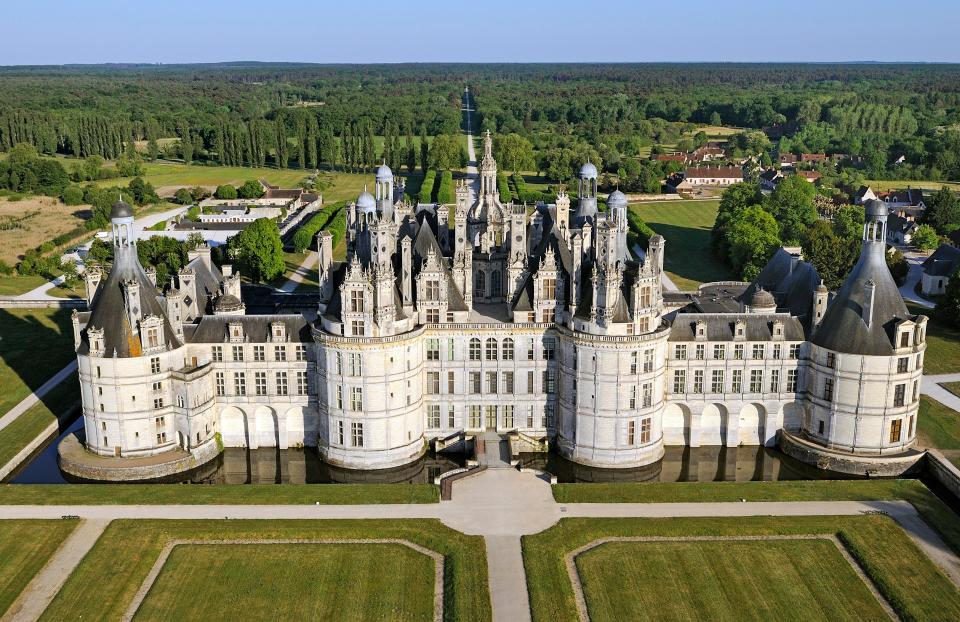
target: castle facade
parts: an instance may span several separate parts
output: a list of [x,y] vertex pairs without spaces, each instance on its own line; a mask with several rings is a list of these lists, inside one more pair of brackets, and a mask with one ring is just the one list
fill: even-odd
[[580,171],[575,201],[561,189],[554,204],[515,205],[499,197],[490,135],[486,136],[476,192],[465,181],[457,185],[455,205],[408,204],[386,165],[376,171],[374,194],[366,191],[347,207],[346,261],[335,262],[332,235],[320,233],[316,313],[247,314],[238,276],[229,266],[216,267],[207,248],[198,248],[164,293],[137,260],[130,206],[118,202],[112,212],[114,262],[108,276],[92,268],[86,275],[90,311],[73,315],[82,390],[85,448],[96,457],[214,456],[221,447],[316,446],[323,460],[352,469],[389,469],[418,459],[435,438],[442,443],[486,430],[512,434],[535,447],[551,447],[574,462],[600,467],[629,469],[657,462],[668,445],[775,445],[804,460],[846,472],[889,472],[912,460],[927,318],[909,314],[884,262],[886,211],[880,203],[867,204],[861,258],[839,291],[830,294],[811,265],[781,249],[753,283],[710,283],[692,293],[664,290],[665,239],[655,234],[645,250],[628,244],[628,199],[618,190],[608,195],[604,211],[597,200],[597,168],[588,162]]

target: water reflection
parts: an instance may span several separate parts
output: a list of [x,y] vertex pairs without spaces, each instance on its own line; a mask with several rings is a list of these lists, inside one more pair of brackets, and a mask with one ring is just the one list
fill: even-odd
[[681,447],[665,447],[665,457],[655,464],[635,469],[603,469],[576,464],[553,453],[545,454],[521,454],[521,460],[525,466],[538,469],[557,476],[560,483],[591,482],[685,482],[708,481],[757,481],[835,479],[854,479],[850,476],[823,471],[797,461],[774,449],[756,446],[731,447],[710,446],[701,448]]

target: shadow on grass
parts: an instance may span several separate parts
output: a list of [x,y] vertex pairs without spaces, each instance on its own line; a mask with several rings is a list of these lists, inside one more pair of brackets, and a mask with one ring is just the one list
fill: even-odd
[[705,282],[731,280],[734,276],[728,267],[713,256],[711,245],[711,232],[709,228],[686,227],[656,222],[647,222],[651,228],[666,239],[665,260],[665,270],[691,281]]

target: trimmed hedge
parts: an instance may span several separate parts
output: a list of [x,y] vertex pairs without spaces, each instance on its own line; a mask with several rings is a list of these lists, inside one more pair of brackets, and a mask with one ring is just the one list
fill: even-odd
[[436,202],[440,204],[451,204],[455,203],[456,199],[452,172],[448,170],[444,170],[441,175],[436,195]]
[[423,204],[432,203],[434,194],[433,190],[435,185],[436,171],[431,169],[426,172],[422,181],[418,197],[418,202]]
[[[335,219],[338,213],[345,214],[344,208],[345,203],[342,201],[327,205],[299,227],[292,237],[291,242],[296,252],[303,252],[313,247],[316,234],[323,229],[327,229]],[[336,237],[333,245],[336,246]],[[344,217],[344,228],[345,226],[345,215]]]
[[646,247],[651,236],[656,234],[634,210],[627,209],[628,221],[628,244],[631,248],[635,245],[639,243],[642,247]]
[[509,181],[505,174],[500,173],[497,177],[497,185],[500,196],[500,200],[503,202],[508,202],[513,199],[513,195],[511,191]]

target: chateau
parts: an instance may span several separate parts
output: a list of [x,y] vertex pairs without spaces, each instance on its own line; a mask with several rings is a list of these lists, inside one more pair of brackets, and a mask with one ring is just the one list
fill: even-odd
[[854,473],[900,473],[920,456],[913,450],[927,318],[910,315],[884,262],[887,210],[880,201],[867,203],[860,260],[840,290],[830,294],[811,265],[780,249],[753,283],[708,283],[693,292],[666,291],[663,286],[664,238],[653,235],[645,251],[628,245],[628,204],[623,192],[613,191],[600,210],[595,165],[581,167],[575,201],[561,189],[554,204],[515,205],[499,197],[490,134],[485,137],[477,191],[463,181],[456,188],[456,205],[408,204],[386,165],[377,169],[373,194],[365,191],[347,208],[346,261],[335,262],[331,234],[318,235],[319,277],[315,314],[247,315],[238,276],[229,266],[214,266],[208,248],[200,247],[163,293],[137,260],[131,208],[119,201],[112,211],[114,262],[108,275],[89,269],[86,278],[90,311],[73,315],[81,384],[86,452],[117,463],[126,458],[170,458],[176,469],[188,469],[216,456],[223,446],[272,447],[315,446],[326,462],[352,469],[389,469],[418,459],[435,438],[440,443],[492,429],[539,449],[549,446],[573,462],[605,468],[634,468],[659,461],[666,445],[778,445],[789,454],[824,467]]

